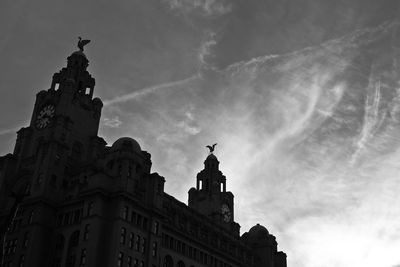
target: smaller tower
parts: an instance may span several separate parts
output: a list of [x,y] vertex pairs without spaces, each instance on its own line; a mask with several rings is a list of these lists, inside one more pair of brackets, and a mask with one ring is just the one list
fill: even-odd
[[287,266],[285,253],[277,250],[277,244],[275,236],[271,235],[267,229],[263,225],[257,224],[247,232],[242,235],[241,238],[249,247],[251,247],[252,251],[256,256],[255,267],[285,267]]
[[213,149],[212,149],[204,162],[204,169],[197,174],[196,187],[189,190],[189,200],[188,206],[211,218],[216,222],[228,230],[238,235],[240,226],[234,222],[234,197],[232,193],[226,190],[226,178],[219,169],[219,162],[217,158],[213,153]]

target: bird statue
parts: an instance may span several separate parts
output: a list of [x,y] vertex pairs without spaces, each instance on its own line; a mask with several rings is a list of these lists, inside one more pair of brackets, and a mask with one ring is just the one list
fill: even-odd
[[77,37],[79,38],[78,45],[77,45],[80,51],[83,52],[84,48],[84,46],[88,44],[90,41],[91,40],[82,40],[82,39],[81,37]]
[[213,153],[215,149],[215,146],[218,144],[216,143],[211,146],[209,145],[205,146],[210,150],[210,153]]

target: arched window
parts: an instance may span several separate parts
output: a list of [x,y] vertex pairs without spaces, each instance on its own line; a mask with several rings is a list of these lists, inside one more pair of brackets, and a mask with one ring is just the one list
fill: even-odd
[[79,231],[76,231],[72,233],[69,241],[69,247],[74,247],[78,246],[79,242]]
[[66,267],[71,267],[75,266],[76,258],[76,253],[77,253],[76,249],[79,243],[79,231],[76,231],[71,234],[68,244],[68,251],[67,256]]
[[183,261],[179,261],[177,265],[177,267],[185,267],[185,265]]
[[53,265],[59,267],[57,266],[61,266],[61,262],[62,256],[64,250],[65,244],[65,239],[63,235],[62,234],[58,234],[56,237],[55,244],[55,250],[53,262]]
[[64,249],[65,243],[65,239],[63,235],[62,234],[58,234],[56,238],[56,241],[55,248],[57,251],[62,250]]
[[164,261],[164,267],[173,267],[173,260],[171,256],[170,255],[166,255],[168,256],[165,256]]

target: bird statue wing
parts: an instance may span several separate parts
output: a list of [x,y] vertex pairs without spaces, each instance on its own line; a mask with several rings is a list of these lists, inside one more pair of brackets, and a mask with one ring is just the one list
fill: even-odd
[[79,38],[78,44],[78,48],[82,51],[84,50],[84,46],[88,44],[90,41],[91,40],[82,40],[82,39],[81,37],[77,37]]
[[90,43],[90,40],[82,40],[82,46],[85,46],[86,44]]

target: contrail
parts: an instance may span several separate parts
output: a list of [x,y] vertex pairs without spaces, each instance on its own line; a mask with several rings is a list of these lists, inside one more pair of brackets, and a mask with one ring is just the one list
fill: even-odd
[[197,74],[182,80],[164,83],[153,86],[143,88],[131,93],[113,98],[113,99],[104,101],[104,106],[108,106],[113,104],[126,102],[133,99],[149,94],[161,89],[180,85],[195,79],[199,77],[199,74]]

